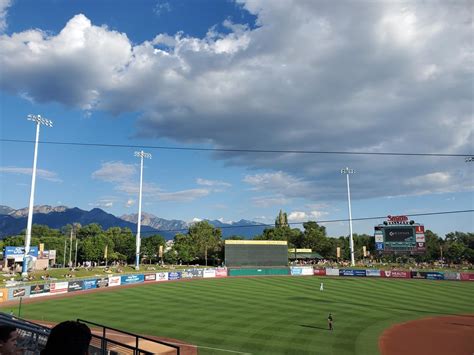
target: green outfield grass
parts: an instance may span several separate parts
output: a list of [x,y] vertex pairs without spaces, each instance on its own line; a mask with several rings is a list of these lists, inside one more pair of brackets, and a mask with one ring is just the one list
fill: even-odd
[[[57,321],[80,318],[137,333],[177,338],[201,346],[199,354],[233,354],[208,348],[216,348],[251,354],[378,354],[378,338],[385,329],[396,323],[434,315],[465,314],[474,312],[472,297],[474,293],[474,282],[399,280],[356,278],[285,277],[263,277],[259,278],[234,278],[193,280],[189,282],[165,282],[83,295],[78,294],[74,297],[22,305],[22,317],[41,320]],[[331,311],[335,320],[335,330],[331,332],[327,330],[326,318]],[[324,292],[319,291],[320,282],[324,282]]]

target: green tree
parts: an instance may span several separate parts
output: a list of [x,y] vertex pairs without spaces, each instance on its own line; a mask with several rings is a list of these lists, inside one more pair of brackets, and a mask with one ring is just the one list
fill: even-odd
[[144,258],[146,257],[150,264],[153,260],[157,260],[159,252],[159,247],[163,245],[163,249],[165,245],[165,240],[162,236],[158,235],[153,235],[142,239],[141,251],[143,254]]
[[215,227],[206,221],[202,221],[194,224],[189,228],[188,234],[192,241],[196,245],[197,257],[204,258],[206,267],[208,264],[208,255],[212,256],[214,260],[217,257],[216,252],[220,251],[221,242],[221,236],[222,238],[221,230]]
[[275,228],[288,227],[289,227],[287,215],[288,214],[281,211],[283,210],[280,210],[279,214],[276,219],[275,222]]
[[173,250],[177,256],[177,260],[179,260],[187,264],[192,261],[197,260],[196,246],[191,239],[189,235],[177,233],[174,238]]

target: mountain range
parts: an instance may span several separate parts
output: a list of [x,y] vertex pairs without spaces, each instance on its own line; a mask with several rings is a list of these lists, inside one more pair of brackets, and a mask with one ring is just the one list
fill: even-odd
[[[83,226],[94,223],[98,224],[105,230],[111,227],[127,227],[131,229],[133,233],[136,233],[137,227],[138,214],[130,214],[117,217],[98,208],[88,211],[77,208],[69,208],[65,206],[58,206],[40,205],[34,207],[34,211],[33,224],[45,225],[51,228],[59,229],[68,224],[79,223]],[[187,233],[188,228],[192,224],[181,220],[167,220],[148,213],[142,213],[141,233],[143,237],[153,234],[160,234],[166,239],[172,239],[176,233]],[[8,236],[20,234],[27,226],[28,208],[25,208],[16,210],[10,207],[0,205],[0,239]],[[222,234],[224,238],[235,235],[245,238],[249,238],[262,233],[266,226],[260,223],[246,220],[242,220],[235,222],[225,223],[218,220],[207,220],[209,223],[222,230]]]

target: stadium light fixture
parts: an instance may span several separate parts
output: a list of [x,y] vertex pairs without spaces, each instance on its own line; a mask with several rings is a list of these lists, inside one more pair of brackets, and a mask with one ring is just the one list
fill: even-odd
[[53,127],[53,123],[51,120],[44,118],[40,115],[29,114],[26,119],[32,121],[36,124],[36,134],[33,165],[31,187],[29,205],[27,224],[26,234],[25,239],[25,246],[22,269],[22,277],[28,277],[28,255],[30,250],[32,222],[34,201],[34,197],[36,177],[37,158],[39,134],[41,125],[44,125],[48,127]]
[[139,198],[139,207],[137,219],[138,219],[137,225],[136,244],[136,258],[135,269],[139,271],[141,239],[140,237],[141,225],[141,213],[142,195],[143,173],[143,159],[146,158],[151,159],[152,155],[149,153],[147,153],[143,151],[133,153],[135,157],[139,157],[141,161],[140,170],[140,175]]
[[349,175],[355,173],[355,170],[347,167],[343,169],[341,169],[341,174],[346,174],[347,180],[347,186],[348,202],[349,218],[350,240],[350,244],[351,264],[353,266],[355,266],[354,245],[353,239],[352,218],[351,207],[350,190],[350,186]]

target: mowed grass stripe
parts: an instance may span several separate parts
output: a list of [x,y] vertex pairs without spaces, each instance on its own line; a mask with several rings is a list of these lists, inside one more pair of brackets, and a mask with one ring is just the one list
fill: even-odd
[[[348,279],[309,277],[274,277],[193,280],[189,282],[154,283],[137,287],[84,295],[58,300],[45,300],[41,303],[24,305],[22,314],[30,318],[58,321],[66,319],[82,318],[133,332],[176,338],[204,346],[261,354],[377,354],[377,340],[383,329],[393,323],[435,314],[468,313],[473,311],[470,296],[474,290],[473,283],[371,279]],[[336,329],[333,333],[326,330],[327,312],[334,312]],[[218,354],[223,352],[202,348],[199,354]],[[319,283],[324,281],[325,291],[319,292]]]

